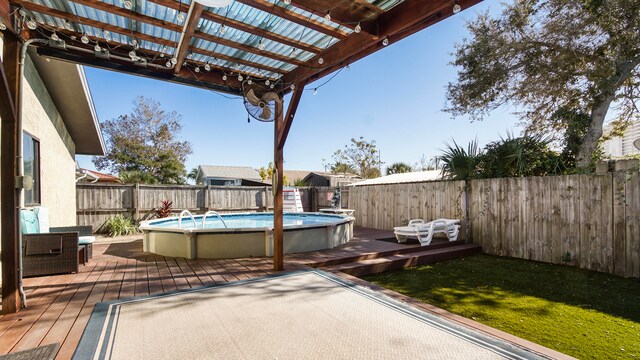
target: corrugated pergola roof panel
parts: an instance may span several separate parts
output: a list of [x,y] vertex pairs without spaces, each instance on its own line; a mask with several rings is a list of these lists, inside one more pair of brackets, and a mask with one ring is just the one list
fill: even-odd
[[[197,84],[210,81],[217,88],[236,93],[241,87],[238,82],[229,80],[229,75],[237,76],[238,72],[258,78],[280,79],[280,91],[288,91],[289,84],[313,81],[383,47],[382,43],[392,43],[452,14],[453,3],[457,3],[465,8],[481,0],[294,0],[288,5],[282,0],[235,0],[227,7],[211,8],[186,0],[131,0],[132,9],[125,9],[125,0],[8,0],[15,6],[24,7],[43,26],[33,32],[45,37],[57,30],[67,47],[45,51],[76,62],[82,57],[90,58],[96,42],[109,51],[106,56],[94,53],[100,59],[86,59],[88,63],[154,76],[152,72],[161,72],[160,78],[182,81],[193,76],[206,63],[212,72],[198,74]],[[80,43],[81,34],[86,34],[92,39],[88,45]],[[139,71],[127,64],[129,54],[133,65],[147,67]],[[61,54],[61,49],[77,51],[74,55]],[[107,61],[117,61],[117,65],[106,64]],[[324,19],[328,12],[331,19]],[[65,27],[68,31],[58,30]]]

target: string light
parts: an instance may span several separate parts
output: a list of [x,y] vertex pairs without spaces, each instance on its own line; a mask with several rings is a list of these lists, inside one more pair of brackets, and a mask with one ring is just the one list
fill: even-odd
[[291,52],[291,56],[296,56],[297,53],[297,49],[296,48],[292,48]]
[[313,91],[313,94],[314,96],[317,95],[318,91],[316,87]]
[[177,59],[175,56],[171,58],[170,61],[171,63],[175,65],[176,63],[177,65]]
[[348,63],[345,68],[346,68],[347,72],[348,71],[350,70],[350,66]]
[[0,20],[0,30],[6,30],[7,28],[7,26],[3,23],[5,22],[1,22]]
[[265,85],[268,85],[266,86],[270,85],[270,81],[268,78],[265,82]]
[[331,10],[327,11],[327,13],[324,17],[324,21],[327,22],[331,21],[331,18],[330,11]]
[[320,64],[323,64],[324,62],[324,60],[321,56],[318,60],[319,65]]
[[222,25],[221,26],[219,30],[220,34],[224,35],[226,31],[226,28],[224,24]]
[[123,4],[126,9],[131,10],[132,8],[132,2],[128,0],[125,0]]
[[285,0],[283,1],[285,5],[290,5],[291,4],[291,0]]
[[388,37],[385,37],[382,42],[383,46],[387,46],[389,43]]
[[67,30],[72,31],[74,30],[72,25],[69,20],[65,19],[64,20],[64,26]]
[[198,73],[201,71],[199,66],[195,68],[195,72]]
[[258,45],[259,50],[264,50],[265,48],[265,46],[262,39],[260,39]]
[[249,78],[247,82],[249,85],[253,85],[251,84],[253,83],[251,79]]
[[354,29],[355,34],[356,33],[360,33],[361,31],[361,27],[360,22],[358,22]]
[[453,13],[455,14],[459,13],[462,9],[460,5],[456,2],[453,7]]
[[59,41],[60,39],[56,32],[54,31],[51,36],[51,40],[55,41]]
[[31,30],[35,30],[37,27],[37,23],[32,19],[31,19],[26,22],[27,28]]
[[243,78],[242,74],[239,74],[238,77],[238,81],[243,81],[244,78]]
[[295,90],[295,84],[291,84],[290,87],[291,90]]
[[222,80],[225,81],[226,81],[228,77],[227,76],[225,73],[222,77]]
[[165,65],[166,65],[167,68],[170,68],[174,65],[169,61],[167,61]]
[[184,21],[184,17],[183,12],[182,14],[181,12],[177,14],[177,18],[176,16],[178,22],[180,22],[180,23]]
[[[131,43],[133,46],[137,46],[138,44],[137,40],[136,39],[132,39],[131,42]],[[164,47],[163,48],[164,50]]]
[[81,38],[81,42],[84,44],[88,44],[90,40],[89,39],[87,35],[86,34],[82,34],[84,35]]
[[94,48],[95,51],[97,52],[101,52],[102,50],[102,49],[97,42]]
[[273,89],[274,88],[274,84],[271,84],[270,87],[270,89]]
[[211,67],[209,63],[207,63],[204,65],[204,69],[207,71],[210,71],[211,69]]

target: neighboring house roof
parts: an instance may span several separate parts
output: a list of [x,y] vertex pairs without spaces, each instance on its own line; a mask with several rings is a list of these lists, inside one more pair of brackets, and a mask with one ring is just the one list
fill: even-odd
[[235,179],[241,179],[252,180],[261,182],[262,180],[259,175],[258,171],[250,167],[232,166],[222,166],[200,165],[199,168],[199,177],[204,178],[212,178]]
[[78,168],[76,171],[77,177],[76,181],[82,181],[91,183],[100,182],[121,183],[119,177],[108,174],[103,173],[93,170]]
[[49,93],[75,145],[75,154],[94,155],[105,155],[104,141],[83,67],[70,63],[51,59],[47,61],[30,50],[31,58],[38,73]]
[[315,175],[318,176],[323,177],[327,179],[335,178],[356,179],[362,178],[358,175],[354,174],[343,173],[345,174],[339,174],[323,172],[310,172],[307,176]]
[[428,171],[401,173],[384,176],[372,179],[365,180],[349,184],[348,186],[379,185],[386,184],[393,184],[406,183],[430,181],[439,180],[443,179],[441,170],[428,170]]
[[286,176],[287,180],[292,183],[297,180],[302,180],[306,178],[312,171],[304,170],[284,170],[284,172],[283,176]]

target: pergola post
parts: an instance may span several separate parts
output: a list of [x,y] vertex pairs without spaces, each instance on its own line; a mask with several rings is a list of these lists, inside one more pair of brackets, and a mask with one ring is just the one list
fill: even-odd
[[19,61],[21,44],[15,35],[5,31],[3,38],[3,56],[1,70],[0,99],[1,134],[0,163],[0,196],[1,226],[0,239],[2,251],[2,312],[5,314],[17,312],[22,306],[18,288],[18,258],[21,249],[18,248],[19,224],[19,191],[16,187],[15,181],[18,157],[18,132],[18,115],[17,110],[20,105],[18,100],[19,74]]
[[273,255],[275,272],[284,270],[283,253],[283,195],[282,191],[283,187],[283,152],[285,143],[298,105],[305,85],[301,83],[296,86],[285,116],[283,117],[282,111],[283,105],[277,105],[281,108],[276,110],[276,118],[274,122],[274,166],[276,179],[276,183],[273,190],[274,202],[274,229],[273,233],[274,251]]

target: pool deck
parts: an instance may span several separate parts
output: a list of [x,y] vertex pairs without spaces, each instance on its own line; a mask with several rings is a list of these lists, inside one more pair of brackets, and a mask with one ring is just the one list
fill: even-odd
[[[17,314],[0,315],[0,354],[11,353],[53,343],[61,343],[56,359],[70,359],[73,354],[96,303],[115,299],[177,291],[209,285],[259,277],[274,273],[272,259],[267,257],[217,260],[173,258],[142,252],[141,235],[113,239],[99,239],[94,245],[94,258],[86,265],[81,267],[79,273],[29,278],[23,280],[29,305]],[[332,266],[349,261],[373,257],[377,254],[391,254],[424,250],[417,244],[399,244],[389,240],[394,235],[390,232],[370,229],[356,228],[353,241],[338,248],[301,254],[285,255],[285,271],[296,270],[311,266],[333,271]],[[388,295],[402,300],[425,311],[429,311],[535,351],[551,358],[568,358],[564,355],[483,325],[387,290],[378,289]],[[372,284],[337,271],[340,276],[376,289]],[[434,241],[435,247],[442,246],[443,241]],[[438,254],[446,253],[443,248]]]

